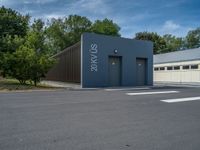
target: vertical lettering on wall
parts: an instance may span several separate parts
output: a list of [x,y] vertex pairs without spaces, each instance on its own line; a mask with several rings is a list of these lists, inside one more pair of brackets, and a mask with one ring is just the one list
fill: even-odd
[[97,57],[98,52],[98,48],[97,44],[93,43],[90,45],[90,51],[89,49],[90,55],[90,71],[93,72],[97,72],[98,70],[98,55]]

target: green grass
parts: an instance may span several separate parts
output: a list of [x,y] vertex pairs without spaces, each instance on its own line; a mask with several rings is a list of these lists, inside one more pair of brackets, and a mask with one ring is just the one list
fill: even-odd
[[47,89],[45,90],[51,89],[55,89],[57,88],[45,85],[39,84],[35,87],[35,86],[31,84],[27,84],[29,83],[23,85],[19,83],[19,81],[14,79],[10,79],[0,78],[0,91],[9,91],[24,90],[40,90],[40,89],[42,90]]

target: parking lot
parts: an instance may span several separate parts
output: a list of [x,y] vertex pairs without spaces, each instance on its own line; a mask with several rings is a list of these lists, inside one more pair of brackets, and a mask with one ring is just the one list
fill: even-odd
[[114,89],[78,90],[37,91],[27,92],[20,92],[0,93],[0,150],[130,150],[200,150],[200,88],[186,87],[161,87],[159,88],[136,88]]

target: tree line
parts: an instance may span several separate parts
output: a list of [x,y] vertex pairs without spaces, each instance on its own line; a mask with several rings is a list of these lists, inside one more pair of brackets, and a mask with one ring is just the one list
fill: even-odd
[[[86,17],[81,16],[77,15],[70,15],[66,17],[55,19],[57,18],[53,18],[45,22],[41,19],[35,19],[31,23],[31,16],[27,15],[23,15],[16,11],[12,9],[2,6],[0,9],[0,74],[6,77],[12,77],[17,79],[23,84],[28,81],[32,82],[36,85],[40,80],[47,72],[56,62],[51,56],[76,43],[80,40],[81,34],[84,32],[89,32],[120,37],[120,27],[116,23],[111,20],[107,18],[100,20],[96,20],[93,22]],[[183,49],[200,47],[200,28],[194,29],[196,30],[189,31],[186,37],[178,37],[168,34],[161,36],[154,32],[140,32],[136,33],[133,39],[146,40],[151,40],[154,44],[154,54],[169,52]]]
[[147,40],[152,41],[154,45],[153,50],[154,54],[157,54],[171,52],[179,50],[182,50],[196,48],[200,47],[200,27],[193,30],[189,31],[185,37],[177,37],[173,35],[169,34],[166,34],[162,36],[157,34],[156,32],[139,32],[135,35],[134,39],[143,40]]

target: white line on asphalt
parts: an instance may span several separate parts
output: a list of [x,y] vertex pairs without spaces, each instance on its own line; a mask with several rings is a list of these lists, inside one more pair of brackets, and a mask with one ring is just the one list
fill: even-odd
[[172,103],[179,102],[192,101],[196,100],[200,100],[200,97],[187,97],[189,98],[184,98],[172,99],[160,100],[163,102]]
[[131,96],[138,95],[148,95],[157,94],[161,94],[174,93],[179,93],[179,91],[160,91],[158,92],[146,92],[132,93],[126,93],[126,94]]
[[116,89],[105,89],[105,91],[117,91],[130,90],[146,90],[151,89],[147,87],[145,88],[130,88]]

